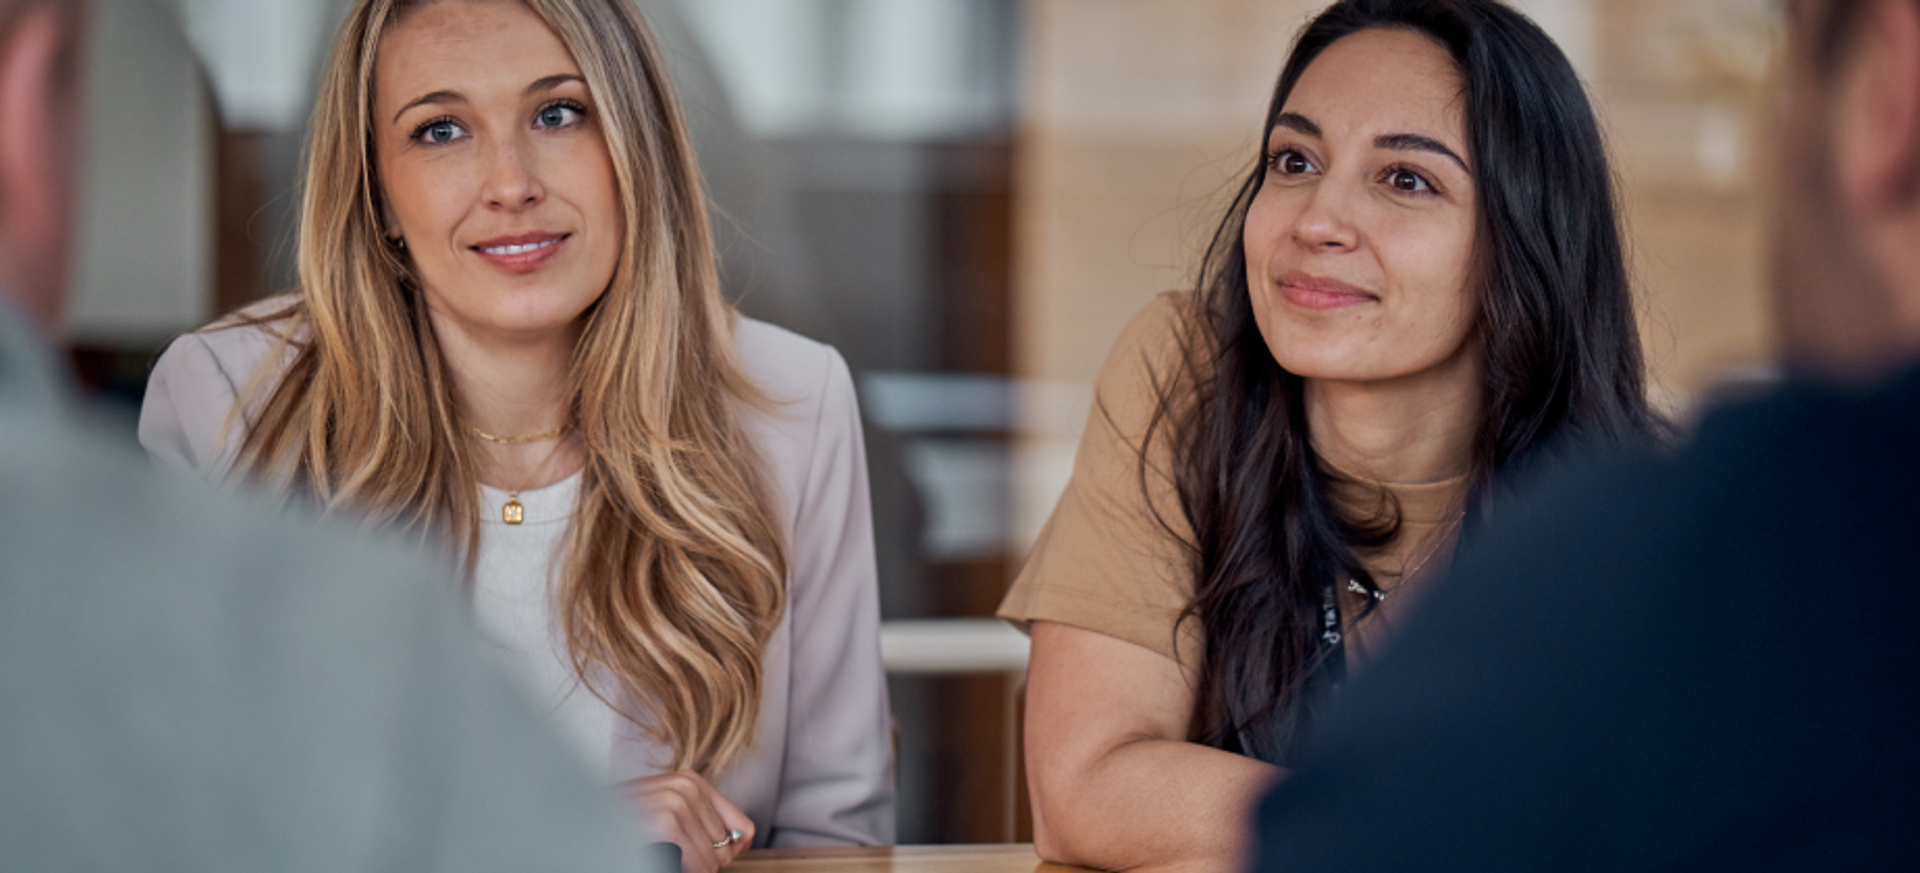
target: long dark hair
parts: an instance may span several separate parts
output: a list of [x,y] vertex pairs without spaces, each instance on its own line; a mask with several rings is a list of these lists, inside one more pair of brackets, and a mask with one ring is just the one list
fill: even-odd
[[[1430,38],[1449,52],[1465,81],[1465,116],[1478,194],[1476,247],[1477,339],[1483,346],[1483,404],[1469,462],[1469,500],[1482,504],[1495,478],[1538,455],[1552,442],[1658,436],[1665,426],[1646,404],[1642,360],[1610,174],[1599,129],[1578,76],[1556,45],[1528,18],[1493,0],[1343,0],[1324,11],[1301,31],[1276,87],[1265,121],[1269,132],[1304,70],[1332,43],[1360,31],[1383,28],[1411,31]],[[1329,495],[1336,475],[1320,465],[1309,439],[1302,378],[1279,367],[1258,330],[1251,309],[1243,233],[1247,212],[1265,177],[1265,135],[1261,153],[1205,252],[1183,338],[1182,371],[1160,381],[1158,406],[1146,440],[1170,439],[1177,493],[1188,526],[1195,593],[1180,622],[1199,621],[1204,637],[1193,739],[1273,762],[1283,759],[1300,726],[1299,702],[1321,659],[1319,603],[1333,573],[1378,590],[1355,550],[1382,546],[1398,534],[1398,510],[1387,494],[1375,519],[1344,519]]]

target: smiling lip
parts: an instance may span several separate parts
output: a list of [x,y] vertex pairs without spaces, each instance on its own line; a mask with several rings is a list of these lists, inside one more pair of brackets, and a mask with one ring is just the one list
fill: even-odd
[[498,237],[468,247],[485,261],[503,271],[512,274],[522,274],[536,271],[561,250],[561,244],[570,238],[570,234],[536,232]]
[[1357,287],[1330,278],[1318,277],[1299,272],[1290,272],[1279,279],[1281,296],[1289,303],[1298,307],[1315,310],[1331,310],[1378,301],[1376,296]]

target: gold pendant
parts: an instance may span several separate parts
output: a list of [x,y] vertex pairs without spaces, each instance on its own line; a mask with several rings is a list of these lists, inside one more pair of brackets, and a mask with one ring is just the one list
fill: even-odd
[[524,519],[524,507],[517,499],[517,495],[512,495],[502,508],[502,518],[504,523],[511,525],[517,525],[522,523]]

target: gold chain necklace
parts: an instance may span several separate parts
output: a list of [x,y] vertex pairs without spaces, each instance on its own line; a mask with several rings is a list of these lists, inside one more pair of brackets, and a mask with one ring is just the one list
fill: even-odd
[[[1467,510],[1463,509],[1456,516],[1437,532],[1432,545],[1416,564],[1399,575],[1400,583],[1412,579],[1444,546],[1448,537],[1463,521]],[[1370,591],[1359,583],[1356,579],[1349,578],[1347,587],[1349,591],[1369,596],[1377,603],[1384,602],[1391,592],[1375,589]]]
[[469,431],[475,436],[486,441],[502,445],[523,445],[553,439],[562,435],[570,428],[570,424],[564,424],[550,431],[538,434],[523,436],[500,436],[486,433],[469,425]]
[[[502,522],[509,525],[519,525],[525,521],[525,507],[518,499],[518,494],[529,486],[509,490],[509,498],[502,508]],[[563,425],[561,428],[548,434],[529,437],[497,438],[470,428],[476,435],[493,442],[504,444],[525,444],[564,435],[569,426]],[[533,470],[527,481],[530,483],[539,481],[540,476],[552,462],[566,441],[559,439],[543,461]]]

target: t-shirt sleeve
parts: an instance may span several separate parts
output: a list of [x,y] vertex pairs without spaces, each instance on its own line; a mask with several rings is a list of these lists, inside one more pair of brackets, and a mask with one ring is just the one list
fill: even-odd
[[1189,668],[1198,668],[1203,641],[1197,623],[1177,621],[1192,596],[1193,585],[1188,546],[1192,539],[1174,491],[1168,435],[1163,424],[1145,441],[1161,396],[1180,375],[1180,333],[1191,295],[1171,292],[1158,297],[1130,321],[1105,361],[1095,386],[1095,403],[1076,454],[1071,478],[1023,568],[1001,605],[998,615],[1026,631],[1032,621],[1052,621],[1104,634],[1155,651]]

